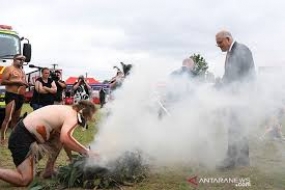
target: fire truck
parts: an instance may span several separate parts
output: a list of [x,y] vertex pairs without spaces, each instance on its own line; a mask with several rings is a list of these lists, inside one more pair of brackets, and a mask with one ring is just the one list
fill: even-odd
[[[26,58],[24,66],[25,65],[26,65],[30,62],[31,58],[31,44],[30,44],[28,39],[24,37],[20,37],[20,36],[11,26],[5,25],[0,25],[0,82],[2,78],[2,74],[6,66],[8,66],[12,64],[13,58],[14,55],[22,53]],[[5,111],[5,103],[4,99],[5,95],[5,87],[1,85],[0,86],[0,122],[3,116],[3,112]]]

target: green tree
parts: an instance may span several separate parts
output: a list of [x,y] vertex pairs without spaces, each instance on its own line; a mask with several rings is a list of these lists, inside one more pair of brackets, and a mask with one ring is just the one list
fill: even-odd
[[204,57],[199,54],[195,54],[189,57],[193,59],[195,64],[194,73],[199,76],[204,77],[205,77],[206,71],[207,73],[208,65],[208,64],[204,58]]

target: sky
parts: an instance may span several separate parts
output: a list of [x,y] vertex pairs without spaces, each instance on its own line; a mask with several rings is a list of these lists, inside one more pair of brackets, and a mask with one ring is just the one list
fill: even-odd
[[59,0],[39,1],[35,0],[17,1],[13,0],[9,1],[0,0],[1,12],[0,23],[10,25],[23,36],[27,37],[32,45],[32,64],[40,66],[50,66],[58,63],[58,67],[63,69],[63,77],[76,76],[83,74],[100,80],[111,79],[116,71],[113,67],[122,61],[128,64],[161,64],[170,71],[181,66],[183,59],[195,53],[199,53],[205,58],[209,65],[209,70],[217,76],[223,76],[225,54],[216,47],[215,34],[219,31],[225,29],[231,32],[235,40],[245,44],[252,50],[255,62],[257,68],[261,66],[281,66],[285,60],[284,56],[285,48],[282,44],[285,40],[285,14],[284,10],[285,2],[280,0],[271,1],[257,0],[211,0],[178,0],[174,1],[156,0],[146,0],[142,1],[126,0],[117,1],[105,0],[92,0],[78,1]]

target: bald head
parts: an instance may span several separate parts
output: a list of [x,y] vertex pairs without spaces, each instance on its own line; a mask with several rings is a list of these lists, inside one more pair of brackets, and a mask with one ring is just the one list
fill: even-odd
[[216,37],[226,38],[230,38],[233,39],[231,33],[227,31],[224,30],[219,32],[216,34]]
[[191,58],[187,58],[183,60],[182,65],[190,70],[193,70],[195,65],[194,60]]
[[218,47],[220,47],[220,48],[223,52],[228,51],[233,41],[233,38],[230,32],[224,30],[219,32],[216,35],[216,42]]

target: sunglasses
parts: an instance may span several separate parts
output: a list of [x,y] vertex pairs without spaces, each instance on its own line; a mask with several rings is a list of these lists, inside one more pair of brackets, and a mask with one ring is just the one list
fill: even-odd
[[25,60],[24,58],[16,58],[16,60],[22,61],[26,61]]

